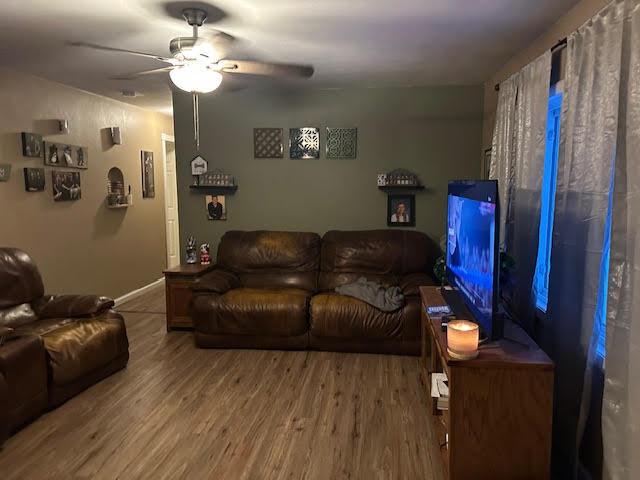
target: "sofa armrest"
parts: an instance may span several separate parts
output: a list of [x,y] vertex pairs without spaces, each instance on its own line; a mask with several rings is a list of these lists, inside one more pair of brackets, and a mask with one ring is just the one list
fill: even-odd
[[221,269],[216,269],[200,277],[193,283],[192,288],[193,292],[209,292],[222,294],[230,290],[241,286],[239,278],[234,273]]
[[2,345],[5,341],[7,339],[11,336],[14,331],[14,329],[9,327],[1,326],[0,327],[0,345]]
[[424,273],[414,273],[412,274],[408,274],[401,278],[398,285],[402,292],[406,296],[419,295],[419,286],[429,286],[436,285],[434,279],[431,275]]
[[42,319],[51,318],[86,317],[96,316],[113,307],[115,303],[113,299],[107,297],[94,295],[46,295],[32,304],[37,316]]

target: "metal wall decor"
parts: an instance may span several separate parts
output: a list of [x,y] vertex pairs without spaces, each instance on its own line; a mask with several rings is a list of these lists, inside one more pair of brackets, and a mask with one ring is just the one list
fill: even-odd
[[394,186],[417,187],[421,185],[417,175],[409,170],[403,169],[396,169],[392,171],[387,173],[386,178],[386,186]]
[[49,166],[57,166],[84,169],[88,169],[88,155],[87,148],[73,145],[44,142],[44,152],[45,156],[44,163]]
[[319,129],[314,127],[304,127],[300,128],[290,128],[290,158],[295,159],[304,159],[319,158],[320,149],[319,148]]
[[212,186],[231,187],[235,186],[235,179],[233,175],[223,173],[220,171],[213,171],[211,172],[207,172],[199,176],[199,186]]
[[352,159],[357,157],[357,128],[335,128],[327,127],[326,154],[326,158],[342,159]]
[[283,158],[283,128],[254,128],[253,132],[254,142],[254,158]]

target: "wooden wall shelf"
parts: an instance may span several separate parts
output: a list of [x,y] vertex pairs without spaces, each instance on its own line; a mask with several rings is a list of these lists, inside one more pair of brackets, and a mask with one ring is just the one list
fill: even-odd
[[[446,305],[438,287],[421,287],[422,307],[421,313],[422,342],[420,366],[420,378],[425,388],[435,441],[440,452],[445,478],[452,480],[484,478],[501,479],[532,478],[548,480],[550,473],[551,437],[553,401],[554,364],[521,328],[511,322],[505,323],[505,337],[498,341],[481,345],[477,359],[462,361],[451,358],[447,351],[446,332],[442,331],[440,319],[428,317],[425,306]],[[436,372],[446,374],[448,379],[449,397],[448,410],[438,410],[436,399],[431,397],[431,375]],[[467,312],[455,312],[460,319],[463,313],[470,319]]]
[[379,189],[386,192],[393,191],[419,190],[421,190],[425,189],[425,185],[386,185],[384,186],[378,186]]
[[196,191],[200,190],[203,191],[216,191],[232,193],[238,189],[237,185],[230,186],[200,185],[190,185],[189,188]]

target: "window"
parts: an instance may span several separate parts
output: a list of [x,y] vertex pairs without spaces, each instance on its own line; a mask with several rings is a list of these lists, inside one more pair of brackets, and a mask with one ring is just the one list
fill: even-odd
[[598,335],[596,347],[596,353],[598,357],[604,359],[606,355],[606,323],[607,301],[610,253],[611,237],[612,210],[613,204],[614,177],[615,169],[612,164],[611,173],[610,187],[608,199],[608,205],[603,242],[603,249],[600,266],[599,286],[598,291],[596,305],[594,332]]
[[533,292],[537,308],[544,312],[547,312],[550,262],[552,242],[553,224],[559,147],[561,122],[562,92],[554,93],[556,88],[552,87],[549,99],[548,110],[544,167],[541,192],[541,208],[537,259],[533,285]]

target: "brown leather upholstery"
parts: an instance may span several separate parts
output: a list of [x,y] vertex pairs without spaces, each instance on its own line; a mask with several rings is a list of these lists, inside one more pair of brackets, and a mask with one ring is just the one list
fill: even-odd
[[194,309],[197,313],[193,318],[194,326],[198,332],[210,334],[265,335],[268,336],[293,336],[304,334],[308,329],[307,313],[309,300],[311,296],[310,292],[298,289],[276,288],[237,288],[220,295],[197,296],[194,302]]
[[[41,278],[36,266],[27,254],[17,249],[0,247],[0,329],[11,329],[6,341],[0,347],[0,404],[2,400],[2,388],[6,387],[8,398],[8,429],[14,430],[41,413],[46,408],[56,406],[101,379],[126,365],[128,358],[128,342],[123,318],[110,308],[115,304],[112,299],[91,295],[69,295],[45,296]],[[3,427],[0,415],[0,432]]]
[[0,447],[6,438],[8,438],[10,429],[9,418],[9,395],[8,386],[4,376],[0,371]]
[[296,288],[315,292],[317,285],[317,274],[320,258],[320,236],[314,233],[256,231],[252,232],[230,231],[223,235],[218,251],[218,264],[221,269],[236,273],[242,286],[254,288],[271,287]]
[[5,342],[0,348],[0,373],[4,378],[8,391],[7,414],[9,431],[14,431],[42,413],[47,408],[47,369],[46,352],[42,340],[36,336],[26,336],[11,339]]
[[[202,347],[263,348],[313,348],[334,350],[410,354],[418,354],[420,347],[420,308],[418,286],[434,284],[430,273],[440,249],[425,235],[414,231],[377,230],[356,232],[329,231],[321,240],[316,234],[285,232],[229,232],[224,235],[218,253],[218,268],[202,277],[193,285],[194,297],[191,307],[196,345]],[[334,293],[334,287],[357,280],[363,276],[390,286],[399,286],[406,296],[407,304],[397,312],[385,313],[359,300]]]

